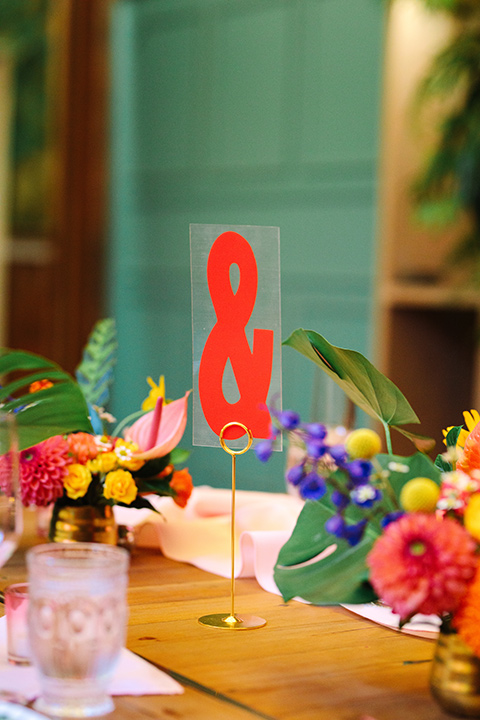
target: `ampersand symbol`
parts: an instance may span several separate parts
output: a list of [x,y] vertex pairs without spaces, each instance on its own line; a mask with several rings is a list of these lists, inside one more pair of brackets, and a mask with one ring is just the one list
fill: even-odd
[[[258,274],[255,256],[248,242],[239,233],[228,231],[218,236],[210,250],[207,266],[207,283],[217,320],[206,341],[200,362],[198,382],[200,400],[206,421],[215,434],[219,435],[223,427],[231,421],[241,422],[250,429],[254,438],[266,438],[269,434],[270,417],[266,404],[272,371],[274,330],[253,329],[253,347],[251,351],[245,332],[256,302]],[[238,402],[230,403],[225,399],[222,384],[228,358],[231,363],[240,396]],[[234,293],[230,278],[230,268],[235,263],[240,272],[239,286]],[[236,439],[245,432],[237,427],[229,427],[223,435],[228,439]]]

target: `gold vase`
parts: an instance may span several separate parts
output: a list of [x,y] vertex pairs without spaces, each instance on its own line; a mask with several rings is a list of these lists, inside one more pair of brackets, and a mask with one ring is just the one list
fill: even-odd
[[112,507],[105,504],[105,506],[67,506],[59,509],[56,519],[53,524],[50,538],[52,542],[92,542],[116,545],[118,540],[118,531]]
[[451,627],[445,622],[440,631],[434,655],[430,683],[431,693],[438,703],[446,712],[461,717],[480,718],[480,658],[475,655],[473,651]]

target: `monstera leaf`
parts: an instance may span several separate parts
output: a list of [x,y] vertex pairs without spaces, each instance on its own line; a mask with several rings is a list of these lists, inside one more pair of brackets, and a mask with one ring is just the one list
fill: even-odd
[[[57,434],[76,431],[92,432],[86,401],[78,385],[73,378],[55,363],[37,355],[23,351],[3,348],[0,351],[0,376],[2,380],[0,391],[0,409],[7,412],[15,412],[17,423],[20,449],[25,449]],[[30,383],[48,379],[53,385],[33,393],[29,392]]]
[[325,523],[335,512],[321,501],[306,501],[290,538],[280,551],[274,571],[274,579],[285,601],[299,596],[308,601],[318,605],[327,605],[343,603],[360,603],[369,602],[377,598],[369,582],[365,559],[379,533],[369,525],[361,542],[352,548],[345,540],[337,540],[323,528]]
[[[377,598],[368,581],[368,570],[365,563],[366,557],[381,530],[370,522],[360,543],[352,548],[345,539],[337,539],[325,530],[325,522],[338,511],[327,498],[316,501],[307,501],[299,516],[292,535],[280,551],[274,573],[275,581],[285,601],[298,596],[314,604],[323,605],[345,603],[365,603]],[[389,484],[396,498],[407,481],[417,476],[428,477],[440,484],[441,472],[428,457],[420,452],[408,457],[383,454],[376,456],[380,466],[388,472]],[[351,522],[359,521],[353,506],[348,507],[345,514],[346,519]],[[388,495],[385,499],[391,510],[396,510],[397,504],[389,501]]]
[[373,418],[381,421],[385,428],[394,427],[414,442],[421,451],[430,450],[434,443],[431,439],[405,430],[397,426],[413,423],[419,423],[419,419],[404,396],[394,383],[379,371],[359,352],[333,346],[322,336],[316,332],[297,329],[283,344],[292,347],[311,360],[324,370],[356,405]]

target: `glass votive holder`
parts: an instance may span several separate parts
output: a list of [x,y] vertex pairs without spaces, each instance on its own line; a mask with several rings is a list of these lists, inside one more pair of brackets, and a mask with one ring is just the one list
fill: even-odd
[[52,543],[33,547],[27,554],[30,591],[28,617],[31,656],[39,674],[41,693],[34,706],[40,712],[57,717],[82,718],[107,714],[115,708],[108,691],[108,684],[125,640],[127,613],[126,593],[128,582],[129,553],[121,547],[97,543]]
[[27,617],[29,593],[29,587],[28,583],[17,583],[11,585],[6,588],[4,593],[7,628],[7,658],[9,663],[19,665],[29,665],[31,663]]

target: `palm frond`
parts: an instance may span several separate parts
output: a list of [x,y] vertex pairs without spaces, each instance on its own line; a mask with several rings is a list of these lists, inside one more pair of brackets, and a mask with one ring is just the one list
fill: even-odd
[[113,371],[117,356],[117,339],[115,323],[114,319],[106,318],[98,321],[93,328],[83,352],[82,359],[75,372],[78,383],[88,403],[92,406],[105,407],[109,399],[110,393],[110,387],[113,381]]

